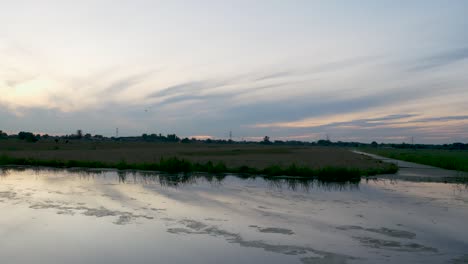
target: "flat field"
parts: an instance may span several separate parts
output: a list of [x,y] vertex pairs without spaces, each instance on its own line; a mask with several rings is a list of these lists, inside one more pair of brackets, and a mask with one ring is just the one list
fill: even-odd
[[293,164],[314,169],[330,167],[365,169],[375,169],[384,168],[386,164],[366,156],[353,153],[345,148],[331,147],[287,146],[281,146],[254,144],[216,144],[194,143],[185,144],[181,143],[126,142],[108,141],[101,141],[97,142],[72,140],[68,143],[62,142],[57,143],[52,140],[43,140],[33,143],[12,139],[0,140],[0,155],[17,158],[27,158],[43,160],[69,161],[67,160],[113,163],[124,161],[128,163],[157,163],[162,158],[170,158],[175,157],[193,162],[204,163],[210,161],[214,163],[222,162],[228,167],[235,167],[246,166],[259,169],[271,166],[277,166],[284,167]]

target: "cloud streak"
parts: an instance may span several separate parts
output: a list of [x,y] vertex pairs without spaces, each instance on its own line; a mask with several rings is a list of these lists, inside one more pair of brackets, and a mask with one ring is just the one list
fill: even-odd
[[429,56],[422,58],[418,60],[417,65],[409,69],[411,71],[427,71],[435,68],[440,67],[464,60],[468,58],[468,47],[461,48],[450,50]]

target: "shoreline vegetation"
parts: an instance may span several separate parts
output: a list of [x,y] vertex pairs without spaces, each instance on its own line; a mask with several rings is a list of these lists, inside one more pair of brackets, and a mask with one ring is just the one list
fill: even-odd
[[140,137],[130,137],[108,138],[96,135],[84,134],[79,129],[75,135],[59,136],[35,135],[29,132],[21,132],[16,135],[8,135],[0,133],[0,165],[39,166],[61,168],[88,168],[149,171],[174,174],[178,173],[191,174],[199,172],[214,174],[234,174],[244,177],[256,177],[312,179],[333,182],[358,181],[363,177],[381,174],[394,174],[399,170],[396,165],[383,162],[366,156],[353,153],[343,144],[336,145],[330,141],[319,140],[315,143],[271,141],[266,135],[262,142],[243,142],[220,140],[181,139],[174,134],[170,134],[166,136],[153,134],[149,135],[144,134]]
[[322,181],[335,182],[358,181],[363,177],[371,176],[379,174],[393,174],[398,171],[398,167],[394,164],[389,163],[384,166],[373,168],[363,168],[341,167],[328,166],[321,168],[311,168],[293,163],[288,166],[271,165],[264,168],[260,168],[250,167],[245,165],[236,167],[228,167],[222,161],[214,162],[210,161],[204,162],[194,162],[181,158],[174,157],[164,158],[162,157],[159,162],[153,162],[131,163],[122,160],[118,162],[112,162],[73,160],[48,160],[42,159],[13,157],[5,155],[0,155],[0,165],[5,166],[11,165],[28,166],[42,166],[58,168],[72,168],[76,167],[87,168],[108,168],[122,170],[130,170],[153,171],[168,173],[182,173],[187,174],[199,172],[217,174],[231,173],[235,174],[281,178],[287,178],[289,177],[307,179],[316,179]]

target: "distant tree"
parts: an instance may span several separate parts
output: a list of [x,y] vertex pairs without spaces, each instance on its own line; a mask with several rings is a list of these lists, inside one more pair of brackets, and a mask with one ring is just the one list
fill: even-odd
[[186,137],[187,138],[182,139],[181,142],[182,143],[190,143],[190,139]]
[[37,142],[38,140],[38,139],[33,133],[29,132],[26,132],[22,131],[18,133],[18,137],[20,140],[24,140],[28,142]]
[[77,139],[81,139],[83,137],[83,133],[82,130],[78,129],[80,130],[77,130],[76,135],[75,135]]
[[271,144],[270,137],[268,136],[266,136],[262,139],[264,140],[260,143],[265,144]]
[[167,141],[172,142],[177,142],[181,139],[175,135],[177,134],[168,134],[167,137]]
[[457,149],[462,150],[467,149],[468,144],[461,143],[459,142],[455,142],[457,143],[453,143],[451,149]]
[[323,146],[327,146],[332,145],[332,142],[329,140],[318,140],[317,143],[317,145]]
[[0,131],[0,139],[3,139],[8,137],[8,134],[4,132],[1,130]]
[[91,140],[92,136],[90,133],[88,133],[84,135],[84,138],[89,140],[90,138]]
[[371,144],[371,146],[375,148],[378,147],[378,143],[375,141],[374,140]]
[[24,132],[22,131],[18,133],[18,137],[20,140],[24,140],[26,138],[26,134],[29,132]]

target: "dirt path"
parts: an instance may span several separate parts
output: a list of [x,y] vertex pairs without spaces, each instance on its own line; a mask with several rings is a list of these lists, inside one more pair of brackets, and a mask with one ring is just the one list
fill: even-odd
[[418,181],[443,182],[468,182],[468,173],[451,170],[448,170],[427,165],[420,164],[399,160],[384,157],[377,155],[359,151],[352,151],[355,153],[371,157],[380,160],[398,165],[399,170],[396,174],[392,175],[382,175],[378,177],[393,179],[400,179]]

